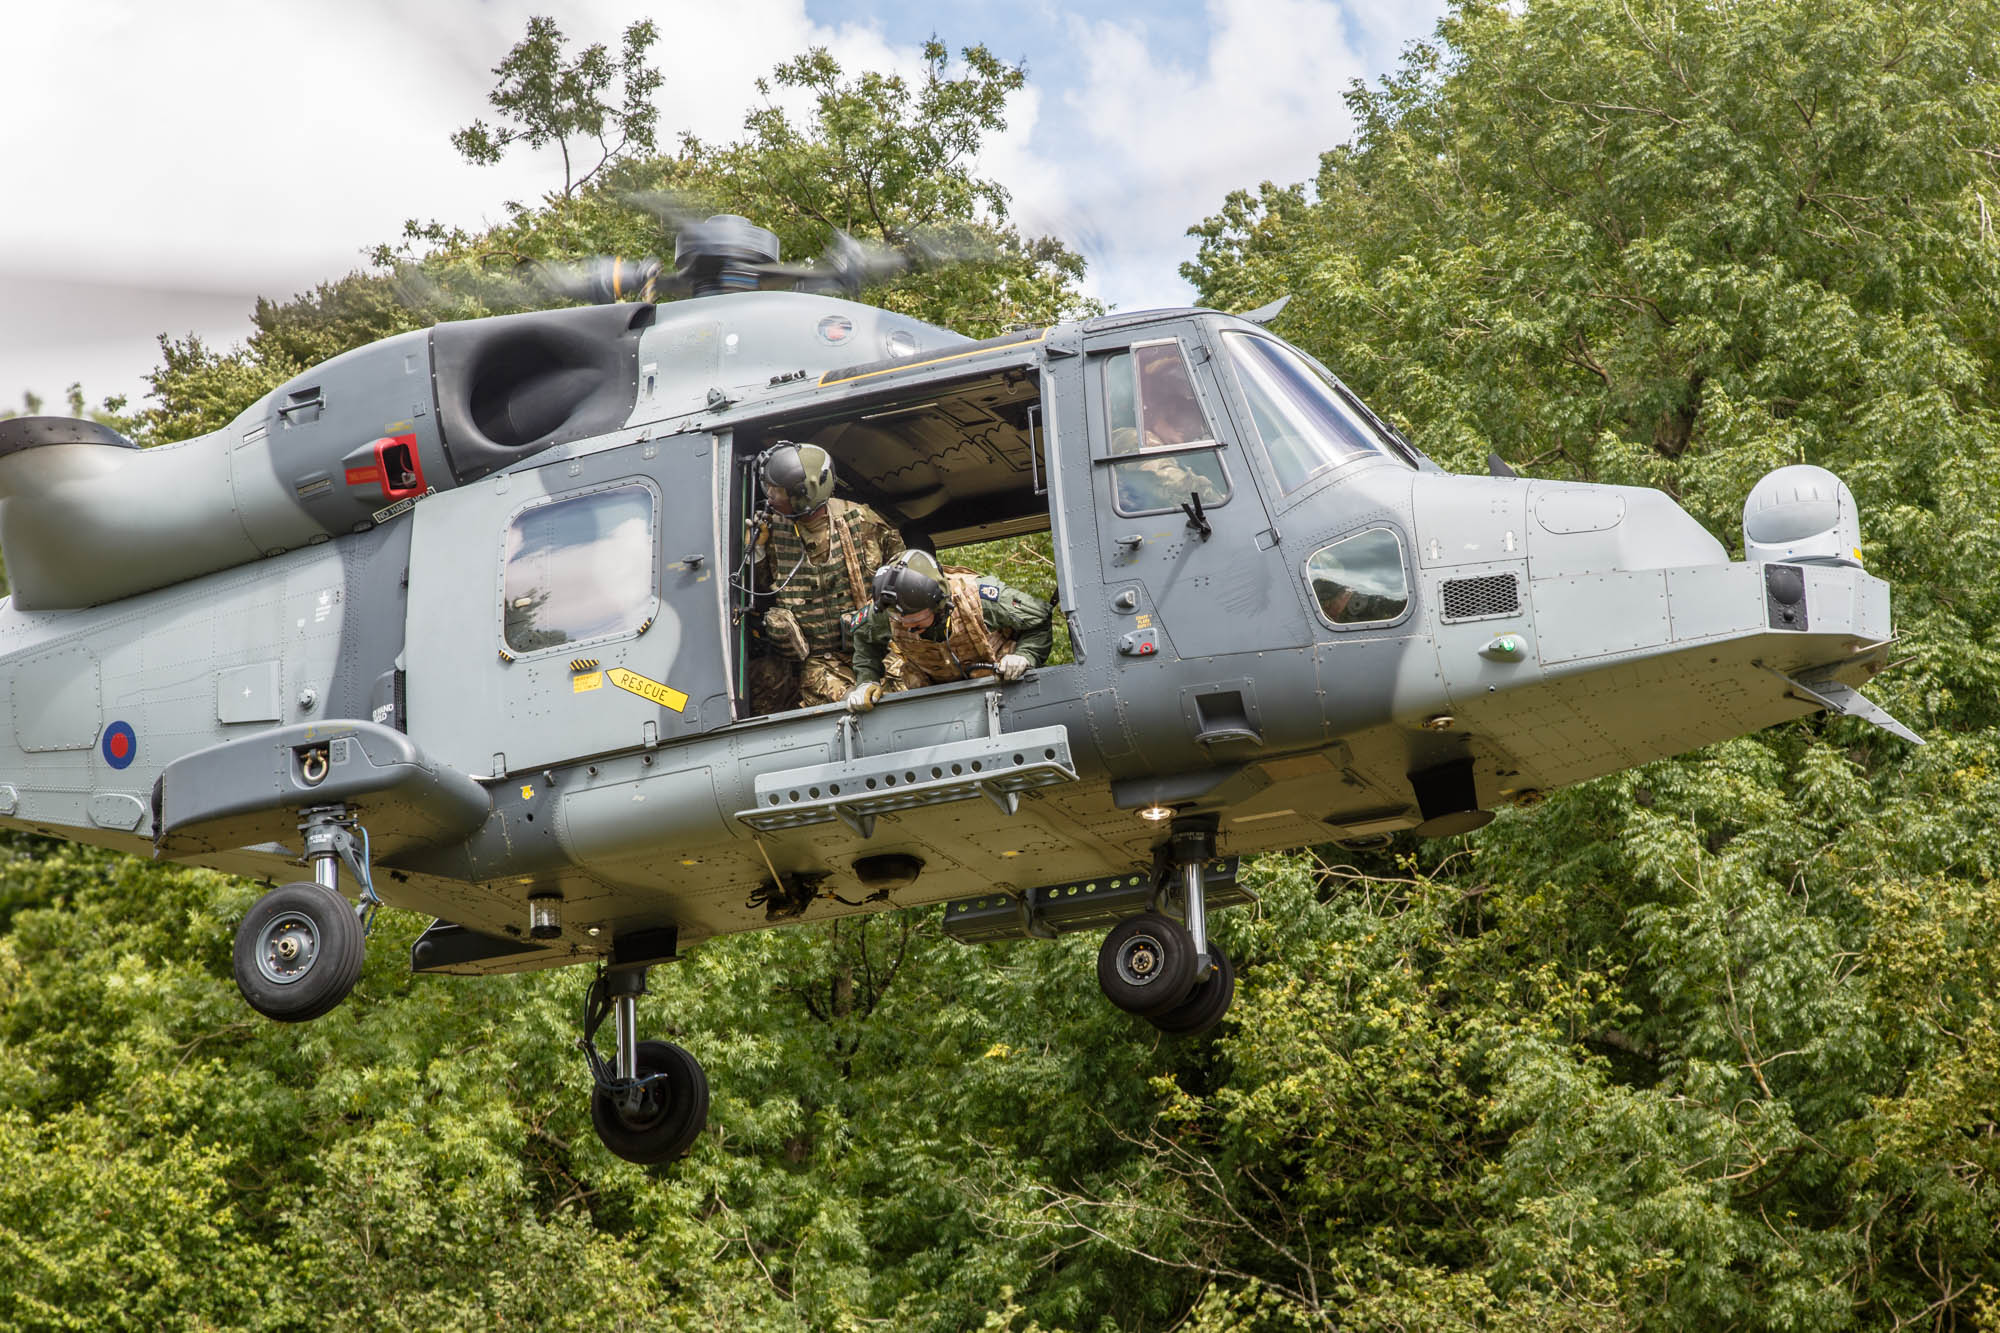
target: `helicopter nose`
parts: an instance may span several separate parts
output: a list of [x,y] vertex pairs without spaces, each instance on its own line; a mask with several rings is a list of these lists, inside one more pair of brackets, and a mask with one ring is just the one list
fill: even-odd
[[1419,477],[1414,499],[1419,563],[1432,576],[1446,580],[1508,572],[1536,581],[1669,568],[1727,564],[1729,556],[1721,543],[1663,492],[1644,488],[1509,478]]
[[1726,547],[1667,495],[1645,488],[1538,481],[1529,484],[1527,498],[1529,559],[1534,579],[1729,563]]

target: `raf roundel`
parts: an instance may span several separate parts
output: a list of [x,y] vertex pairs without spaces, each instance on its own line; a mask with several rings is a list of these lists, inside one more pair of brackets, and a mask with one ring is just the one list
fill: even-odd
[[137,741],[134,729],[125,721],[115,721],[106,729],[101,742],[101,751],[107,763],[115,769],[126,769],[136,757]]

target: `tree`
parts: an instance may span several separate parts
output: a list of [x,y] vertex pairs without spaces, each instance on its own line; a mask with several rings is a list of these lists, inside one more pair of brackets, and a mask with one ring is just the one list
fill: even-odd
[[[495,164],[515,142],[536,150],[555,144],[563,159],[564,177],[560,198],[568,199],[624,153],[655,148],[657,109],[650,100],[663,80],[659,72],[645,63],[646,52],[658,38],[657,25],[650,20],[637,20],[625,30],[621,52],[615,63],[603,44],[592,44],[566,65],[561,57],[567,40],[552,19],[538,15],[529,19],[525,36],[492,71],[500,80],[487,99],[512,125],[496,128],[479,119],[452,135],[453,145],[469,162]],[[614,78],[622,79],[622,102],[615,108],[603,99]],[[582,165],[594,142],[598,160],[586,169]]]
[[[1465,1],[1389,80],[1353,92],[1358,138],[1324,155],[1315,184],[1237,193],[1205,224],[1190,275],[1208,304],[1237,309],[1293,292],[1279,329],[1317,353],[1449,466],[1477,472],[1490,448],[1542,475],[1661,486],[1732,543],[1742,495],[1771,466],[1809,460],[1843,473],[1860,498],[1869,566],[1893,581],[1909,660],[1875,686],[1932,741],[1916,754],[1849,721],[1814,719],[1557,795],[1532,816],[1507,814],[1459,855],[1422,848],[1415,864],[1482,903],[1481,938],[1500,940],[1510,967],[1549,974],[1581,1007],[1546,1030],[1547,998],[1524,1008],[1516,1035],[1473,1054],[1476,1124],[1486,1137],[1477,1210],[1464,1213],[1479,1301],[1561,1300],[1575,1316],[1602,1309],[1610,1326],[1827,1328],[1975,1322],[2000,1280],[1994,1247],[1992,986],[2000,935],[1976,918],[1992,901],[1996,681],[1994,548],[2000,413],[1992,126],[2000,84],[2000,17],[1993,8],[1800,0],[1762,5]],[[1458,981],[1427,1005],[1496,1010]],[[1402,1300],[1428,1288],[1422,1276],[1390,1283]]]

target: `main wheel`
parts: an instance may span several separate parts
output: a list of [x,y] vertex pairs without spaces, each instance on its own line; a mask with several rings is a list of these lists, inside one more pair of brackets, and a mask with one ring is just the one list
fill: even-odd
[[365,957],[364,930],[352,907],[339,893],[316,882],[304,881],[283,885],[260,898],[240,923],[233,946],[234,975],[245,1000],[258,1012],[277,1021],[300,1022],[319,1017],[341,1003],[359,978]]
[[1144,1018],[1167,1012],[1184,1001],[1195,984],[1195,953],[1191,935],[1179,922],[1153,911],[1128,918],[1109,931],[1098,956],[1098,975],[1101,988],[1113,1005]]
[[1221,1021],[1233,1000],[1235,988],[1235,970],[1226,953],[1211,938],[1208,948],[1215,967],[1205,978],[1198,982],[1184,1001],[1173,1009],[1151,1017],[1148,1021],[1163,1032],[1178,1035],[1194,1035],[1208,1031]]
[[615,1095],[601,1087],[593,1088],[591,1100],[592,1121],[606,1149],[628,1161],[645,1165],[677,1159],[686,1153],[706,1126],[710,1092],[704,1070],[694,1057],[678,1045],[651,1039],[637,1044],[637,1076],[666,1075],[640,1091],[641,1104],[635,1112],[624,1109]]

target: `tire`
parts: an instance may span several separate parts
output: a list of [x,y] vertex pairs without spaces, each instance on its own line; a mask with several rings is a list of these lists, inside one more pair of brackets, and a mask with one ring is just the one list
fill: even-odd
[[706,1126],[709,1106],[709,1087],[703,1067],[683,1047],[651,1039],[637,1044],[637,1073],[642,1077],[663,1072],[667,1078],[645,1089],[646,1106],[634,1117],[620,1108],[614,1095],[602,1087],[594,1088],[590,1099],[593,1125],[606,1149],[624,1160],[643,1165],[662,1163],[685,1156]]
[[1148,1019],[1159,1031],[1175,1035],[1195,1035],[1206,1032],[1219,1023],[1231,1005],[1235,991],[1235,970],[1226,953],[1212,939],[1208,946],[1216,968],[1194,987],[1186,999],[1171,1010]]
[[233,951],[234,976],[245,999],[258,1013],[281,1022],[304,1022],[319,1017],[341,1003],[358,981],[366,955],[364,930],[352,907],[340,893],[310,880],[283,885],[259,898],[238,926]]
[[1099,951],[1098,972],[1101,990],[1116,1007],[1143,1018],[1164,1013],[1183,1003],[1196,983],[1193,939],[1182,924],[1157,912],[1145,912],[1124,920],[1110,931]]

